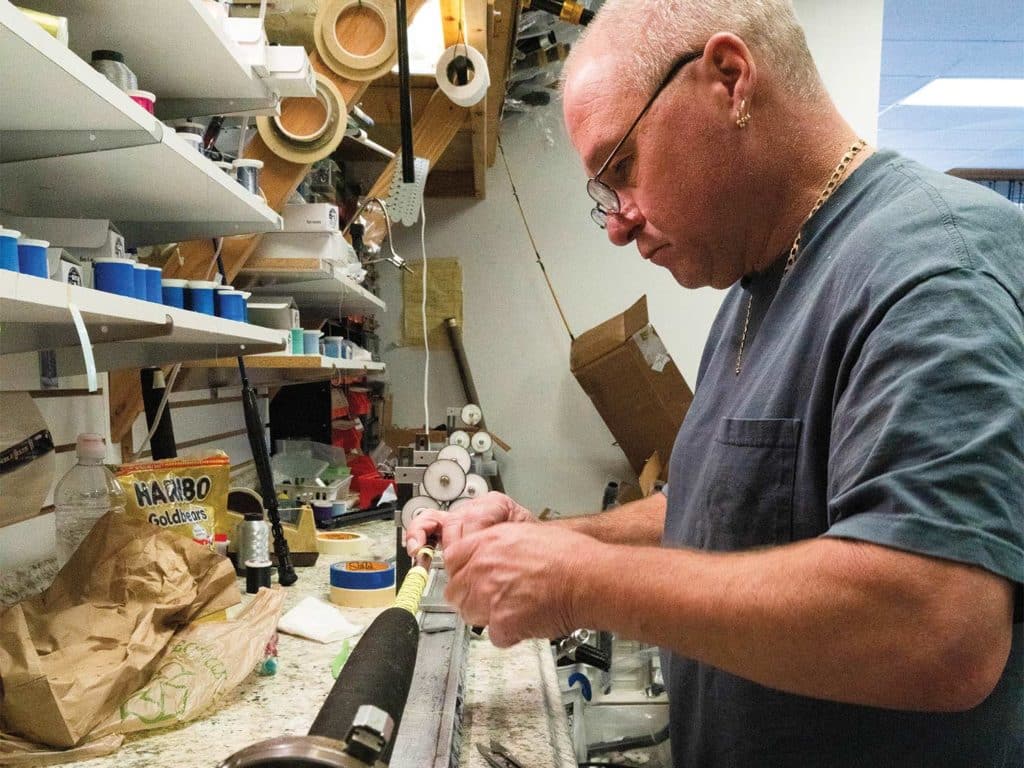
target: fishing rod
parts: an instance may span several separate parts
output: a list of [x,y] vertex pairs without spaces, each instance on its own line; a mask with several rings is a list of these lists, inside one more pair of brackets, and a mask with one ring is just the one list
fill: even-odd
[[438,541],[437,537],[432,537],[417,552],[414,565],[404,579],[392,607],[384,610],[367,628],[339,674],[307,735],[277,737],[247,747],[227,758],[218,768],[380,768],[388,765],[413,678],[419,642],[419,627],[415,617],[425,590]]

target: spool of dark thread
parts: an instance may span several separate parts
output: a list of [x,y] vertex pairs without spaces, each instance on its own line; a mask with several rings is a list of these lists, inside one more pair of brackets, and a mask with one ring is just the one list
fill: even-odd
[[261,587],[271,588],[271,576],[272,564],[270,560],[257,561],[253,560],[249,560],[245,562],[246,583],[246,592],[249,594],[256,594]]

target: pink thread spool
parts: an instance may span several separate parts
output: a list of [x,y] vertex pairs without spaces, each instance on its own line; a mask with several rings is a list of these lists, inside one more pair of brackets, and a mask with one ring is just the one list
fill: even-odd
[[156,97],[152,92],[141,90],[128,90],[129,97],[149,113],[154,115]]

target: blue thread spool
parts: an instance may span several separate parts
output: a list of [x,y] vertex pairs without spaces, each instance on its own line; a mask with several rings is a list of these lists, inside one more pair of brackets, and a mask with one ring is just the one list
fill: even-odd
[[319,355],[320,352],[319,341],[321,334],[320,330],[305,330],[303,333],[303,353],[309,355]]
[[20,231],[0,228],[0,269],[16,272],[20,271],[19,263],[18,240],[21,235]]
[[134,263],[128,259],[106,258],[100,258],[93,261],[94,271],[94,286],[98,290],[124,296],[135,297]]
[[162,269],[154,266],[147,266],[145,274],[146,280],[146,297],[148,301],[159,304],[163,304],[162,289]]
[[214,290],[216,287],[216,283],[209,281],[188,281],[186,296],[186,308],[196,312],[212,316],[215,316]]
[[339,358],[343,358],[343,347],[344,337],[336,336],[324,337],[324,355],[328,357]]
[[244,322],[244,318],[245,300],[241,291],[231,290],[218,290],[215,297],[218,305],[217,315],[222,318],[239,322]]
[[47,249],[49,245],[48,241],[20,237],[17,241],[18,265],[21,273],[43,278],[49,278],[49,273],[47,258]]
[[315,500],[311,502],[313,511],[315,524],[320,527],[330,524],[332,517],[332,502],[325,500]]
[[185,305],[185,290],[189,281],[182,279],[162,279],[161,283],[162,303],[167,306],[184,309]]
[[133,264],[134,297],[141,300],[147,300],[147,266],[137,263]]

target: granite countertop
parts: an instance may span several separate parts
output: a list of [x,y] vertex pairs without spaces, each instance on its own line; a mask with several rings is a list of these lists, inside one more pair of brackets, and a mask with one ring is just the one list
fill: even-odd
[[[194,721],[175,727],[127,735],[121,748],[109,756],[62,764],[84,768],[210,768],[243,747],[277,735],[305,735],[332,685],[329,667],[344,641],[323,644],[281,633],[278,646],[279,667],[275,676],[261,677],[254,674],[221,701],[217,709]],[[527,768],[576,768],[554,664],[546,641],[527,641],[507,650],[496,649],[485,637],[471,640],[466,665],[462,736],[459,765],[468,768],[489,768],[474,745],[497,739]],[[284,612],[308,596],[329,597],[329,564],[343,558],[321,554],[315,566],[299,569],[299,582],[286,590]],[[362,523],[350,529],[368,535],[379,558],[394,554],[394,523],[388,520]],[[343,608],[347,620],[365,627],[382,610]],[[238,580],[245,600],[244,579]]]

